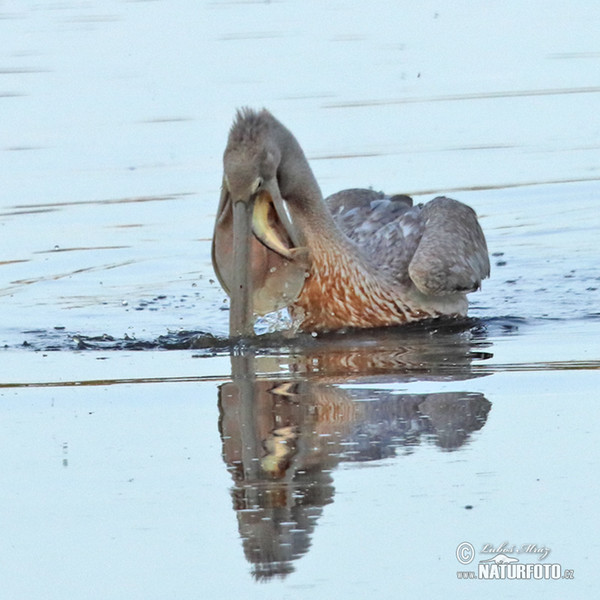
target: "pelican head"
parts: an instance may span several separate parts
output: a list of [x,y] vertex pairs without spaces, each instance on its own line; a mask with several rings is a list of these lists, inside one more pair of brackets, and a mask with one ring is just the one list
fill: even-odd
[[231,298],[230,317],[230,336],[237,337],[253,335],[254,314],[264,314],[291,305],[301,292],[310,264],[300,229],[294,224],[286,198],[286,191],[293,196],[296,187],[304,191],[307,178],[320,192],[300,147],[290,132],[265,110],[258,112],[245,109],[238,112],[230,132],[223,158],[223,181],[212,246],[212,260],[218,279]]

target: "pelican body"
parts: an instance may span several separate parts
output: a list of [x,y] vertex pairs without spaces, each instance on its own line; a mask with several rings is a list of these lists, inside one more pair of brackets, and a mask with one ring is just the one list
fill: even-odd
[[287,307],[302,330],[312,332],[390,326],[444,316],[466,316],[468,304],[466,294],[479,289],[490,270],[486,241],[474,211],[466,205],[446,197],[438,197],[423,205],[415,205],[407,195],[387,196],[369,189],[344,190],[324,199],[303,151],[292,133],[266,110],[241,109],[236,115],[224,154],[224,174],[212,245],[212,260],[219,281],[231,298],[230,333],[232,337],[252,336],[255,317]]

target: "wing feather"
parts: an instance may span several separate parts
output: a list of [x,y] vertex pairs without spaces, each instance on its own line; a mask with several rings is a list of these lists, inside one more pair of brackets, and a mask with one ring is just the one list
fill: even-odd
[[489,276],[490,270],[489,257],[485,238],[474,211],[469,206],[446,197],[438,197],[423,206],[421,213],[424,225],[423,234],[408,268],[409,276],[420,291],[429,295],[441,295],[459,292],[471,292],[479,288],[483,279]]

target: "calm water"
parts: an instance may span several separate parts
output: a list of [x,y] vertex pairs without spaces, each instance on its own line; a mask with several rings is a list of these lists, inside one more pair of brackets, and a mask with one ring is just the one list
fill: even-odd
[[[352,1],[210,2],[177,1],[31,2],[0,3],[0,161],[2,165],[0,285],[0,419],[3,492],[0,496],[0,577],[6,598],[361,598],[374,593],[381,597],[590,598],[596,593],[598,440],[600,344],[600,273],[598,269],[600,97],[600,9],[592,2],[514,2],[492,5]],[[477,210],[492,254],[492,277],[472,299],[471,320],[463,324],[320,338],[276,339],[232,358],[222,343],[228,317],[225,296],[213,279],[209,250],[225,139],[236,106],[266,106],[297,135],[326,194],[354,185],[413,194],[420,201],[448,192]],[[575,578],[555,581],[463,581],[456,572],[473,570],[502,546],[521,563],[559,564]],[[473,544],[475,561],[463,566],[456,557],[462,542]],[[526,544],[551,551],[541,561],[535,552],[518,552]]]

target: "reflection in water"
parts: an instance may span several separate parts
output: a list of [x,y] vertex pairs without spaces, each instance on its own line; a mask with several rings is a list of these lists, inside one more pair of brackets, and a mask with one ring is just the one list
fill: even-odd
[[[438,359],[454,364],[454,369],[435,376],[442,366],[434,360],[427,365],[422,360],[424,351],[429,357],[439,351],[439,343],[424,343],[401,347],[396,342],[384,357],[385,339],[376,350],[363,345],[361,361],[357,348],[333,349],[330,344],[318,350],[311,348],[287,367],[295,373],[287,379],[256,377],[256,359],[250,351],[232,355],[233,381],[223,384],[219,390],[220,430],[223,446],[223,456],[233,479],[232,497],[246,558],[252,565],[253,576],[262,580],[277,576],[283,577],[294,570],[293,562],[308,551],[314,529],[325,505],[331,503],[334,497],[333,470],[340,462],[378,460],[412,452],[423,442],[433,444],[443,451],[453,451],[466,444],[471,432],[482,429],[492,404],[481,394],[470,391],[412,394],[376,387],[384,373],[398,381],[414,380],[416,367],[428,379],[462,380],[471,378],[470,361],[463,360],[465,356],[474,355],[472,345],[459,335],[452,335],[454,352]],[[360,372],[352,365],[365,366],[369,355],[372,369]],[[343,364],[346,375],[339,375]],[[362,384],[353,386],[351,380]]]

